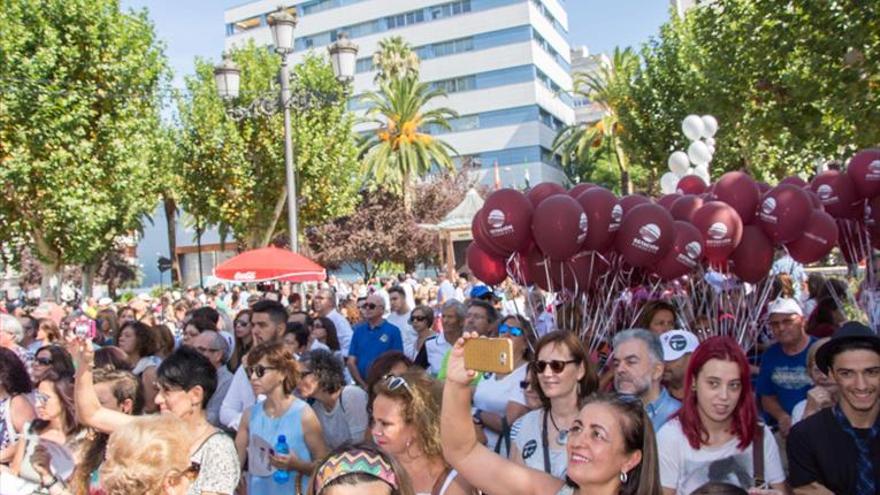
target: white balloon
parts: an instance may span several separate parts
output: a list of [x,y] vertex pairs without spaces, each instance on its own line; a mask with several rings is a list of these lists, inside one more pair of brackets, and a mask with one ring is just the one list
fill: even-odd
[[696,165],[702,165],[706,164],[711,160],[712,156],[706,144],[701,141],[695,141],[688,147],[688,157],[691,162]]
[[689,140],[695,141],[701,138],[705,131],[703,120],[698,115],[689,115],[682,121],[682,131]]
[[703,167],[698,167],[695,171],[695,175],[701,178],[706,184],[710,184],[711,182],[709,173],[707,169]]
[[682,151],[675,151],[669,156],[668,163],[669,170],[679,176],[681,176],[685,174],[689,166],[689,159],[687,154]]
[[700,165],[696,167],[693,168],[693,174],[698,175],[704,175],[708,176],[709,175],[708,168],[708,164],[704,165]]
[[680,179],[678,175],[672,172],[665,172],[661,178],[660,181],[661,190],[663,194],[671,194],[676,192],[676,188]]
[[687,175],[695,175],[695,170],[697,170],[693,167],[689,167],[688,170]]
[[709,150],[710,154],[714,156],[715,150],[715,146],[713,145],[707,145],[707,149]]
[[708,137],[704,139],[704,142],[708,145],[706,146],[714,147],[716,143],[715,139],[712,137]]
[[705,131],[703,135],[708,138],[712,138],[716,133],[718,129],[718,123],[714,116],[710,115],[705,115],[701,117],[701,121],[703,122]]

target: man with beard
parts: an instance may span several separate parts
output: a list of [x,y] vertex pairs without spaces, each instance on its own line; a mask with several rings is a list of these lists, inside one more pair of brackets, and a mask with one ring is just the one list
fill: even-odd
[[618,333],[613,340],[612,367],[614,371],[614,388],[617,393],[638,397],[642,402],[656,432],[680,408],[681,403],[670,395],[666,389],[661,385],[664,369],[662,344],[657,336],[648,330],[640,329],[630,329]]
[[699,341],[693,333],[683,330],[671,330],[660,335],[663,351],[664,369],[662,383],[672,397],[680,401],[685,397],[685,377],[691,355],[699,345]]
[[876,494],[880,489],[880,424],[877,417],[880,412],[880,339],[869,327],[857,322],[847,322],[816,352],[816,366],[830,376],[838,386],[839,400],[837,405],[823,409],[795,425],[791,431],[787,444],[790,472],[789,481],[796,494],[819,493]]

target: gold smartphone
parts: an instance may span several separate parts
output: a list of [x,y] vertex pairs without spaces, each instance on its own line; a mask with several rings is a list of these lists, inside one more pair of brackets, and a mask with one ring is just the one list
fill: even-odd
[[513,351],[513,345],[511,340],[507,338],[479,338],[468,340],[465,344],[464,353],[465,369],[503,374],[512,373],[514,364]]

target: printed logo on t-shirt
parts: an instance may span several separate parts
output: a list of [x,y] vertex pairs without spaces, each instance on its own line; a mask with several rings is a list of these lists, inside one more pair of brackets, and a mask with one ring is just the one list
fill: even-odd
[[536,452],[537,448],[537,440],[533,439],[527,442],[524,446],[522,452],[522,456],[523,460],[527,460]]
[[778,366],[773,371],[771,375],[772,382],[777,386],[786,390],[795,390],[810,386],[812,382],[807,374],[806,366]]
[[387,343],[389,340],[389,338],[387,334],[382,334],[379,339],[381,343]]

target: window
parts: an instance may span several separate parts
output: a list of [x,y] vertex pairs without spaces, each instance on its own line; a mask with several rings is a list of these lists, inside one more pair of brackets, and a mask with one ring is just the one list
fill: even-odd
[[441,89],[447,93],[454,93],[467,91],[476,89],[476,75],[469,75],[471,76],[466,76],[443,80],[436,81],[431,84],[433,88]]
[[246,19],[242,20],[232,23],[233,33],[238,33],[250,30],[261,26],[263,21],[263,16],[256,16]]

